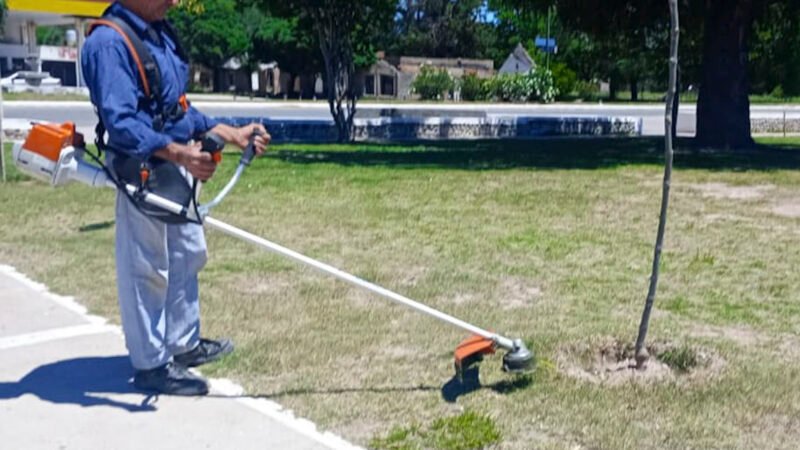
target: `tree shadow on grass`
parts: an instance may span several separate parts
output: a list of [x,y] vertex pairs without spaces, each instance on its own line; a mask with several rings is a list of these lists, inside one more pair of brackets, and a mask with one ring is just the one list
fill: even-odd
[[134,371],[127,356],[114,356],[112,357],[90,357],[70,359],[40,366],[27,374],[17,382],[0,382],[0,402],[17,398],[27,394],[33,395],[44,401],[56,404],[70,404],[85,407],[111,407],[133,412],[149,412],[157,410],[151,403],[152,396],[144,396],[142,403],[127,403],[110,398],[106,394],[139,394],[128,380]]
[[[409,144],[355,144],[324,150],[324,145],[306,149],[296,146],[270,153],[268,157],[296,164],[336,164],[346,166],[378,166],[409,169],[432,168],[475,170],[491,170],[521,168],[544,169],[595,169],[644,164],[662,165],[664,161],[663,138],[571,138],[561,139],[482,141],[451,141]],[[692,139],[679,139],[674,159],[675,167],[715,170],[790,170],[800,168],[800,150],[789,146],[762,146],[746,150],[714,150],[695,147]]]

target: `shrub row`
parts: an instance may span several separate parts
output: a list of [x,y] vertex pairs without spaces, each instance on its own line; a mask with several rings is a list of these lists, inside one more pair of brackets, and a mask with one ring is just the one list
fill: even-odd
[[429,66],[424,66],[412,84],[412,90],[424,100],[438,100],[447,99],[451,93],[458,89],[461,95],[461,99],[467,101],[492,101],[497,100],[509,102],[537,102],[548,103],[554,101],[559,92],[551,71],[541,68],[536,68],[527,73],[498,75],[491,78],[480,78],[473,74],[468,74],[460,79],[454,79],[443,69],[438,70]]

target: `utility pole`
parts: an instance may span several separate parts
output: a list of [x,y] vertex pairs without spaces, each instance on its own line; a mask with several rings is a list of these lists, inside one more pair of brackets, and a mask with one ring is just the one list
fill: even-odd
[[550,36],[551,32],[550,28],[551,16],[552,6],[549,6],[547,14],[547,33],[545,45],[546,61],[546,67],[549,72],[550,47]]

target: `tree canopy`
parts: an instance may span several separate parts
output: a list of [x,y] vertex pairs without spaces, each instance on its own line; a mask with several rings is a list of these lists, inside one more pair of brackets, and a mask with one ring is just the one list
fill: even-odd
[[377,43],[381,41],[391,27],[392,17],[396,10],[396,0],[287,0],[282,4],[266,1],[262,3],[263,7],[288,20],[296,20],[297,30],[311,42],[315,42],[323,59],[327,99],[331,113],[337,126],[340,141],[348,141],[352,138],[353,120],[359,95],[356,84],[356,70],[371,65],[376,59]]
[[394,32],[388,46],[392,53],[413,56],[482,58],[491,57],[495,41],[494,27],[482,19],[484,0],[407,0],[399,2]]
[[246,29],[242,25],[242,16],[237,10],[237,4],[235,0],[206,0],[200,8],[176,8],[170,14],[170,18],[174,24],[181,38],[192,61],[201,64],[211,67],[219,67],[231,57],[241,57],[247,54],[252,44]]

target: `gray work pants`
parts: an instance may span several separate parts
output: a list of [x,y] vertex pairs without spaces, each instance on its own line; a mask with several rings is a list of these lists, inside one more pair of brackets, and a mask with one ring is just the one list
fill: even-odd
[[172,356],[192,350],[199,343],[200,325],[199,314],[198,273],[207,261],[207,250],[202,226],[195,224],[167,224],[145,215],[136,208],[124,194],[118,192],[116,203],[116,261],[119,304],[126,345],[134,368],[138,370],[152,369],[170,361]]

